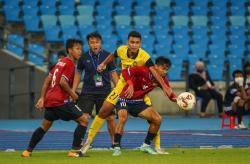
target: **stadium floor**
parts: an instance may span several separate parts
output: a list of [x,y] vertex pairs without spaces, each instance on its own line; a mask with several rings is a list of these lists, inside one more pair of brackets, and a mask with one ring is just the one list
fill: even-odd
[[[161,129],[161,145],[165,148],[174,148],[178,147],[189,148],[217,148],[246,147],[250,147],[250,130],[239,130],[221,129],[221,118],[210,118],[202,119],[195,117],[178,117],[168,116],[163,118]],[[35,129],[41,124],[41,120],[0,120],[0,150],[12,149],[19,150],[25,149],[33,131]],[[66,150],[70,148],[72,140],[73,132],[76,123],[72,122],[56,121],[49,132],[45,136],[43,140],[38,144],[37,149],[44,150]],[[136,118],[132,118],[128,120],[122,140],[122,148],[137,148],[144,140],[144,139],[148,125],[146,121]],[[94,148],[108,148],[111,144],[109,135],[106,126],[104,126],[99,134],[94,141]],[[245,116],[244,121],[246,125],[249,123],[249,118]]]

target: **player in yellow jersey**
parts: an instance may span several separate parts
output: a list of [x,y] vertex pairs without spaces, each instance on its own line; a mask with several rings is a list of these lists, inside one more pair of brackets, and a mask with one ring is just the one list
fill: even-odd
[[[172,93],[171,88],[166,85],[163,80],[160,76],[156,71],[153,63],[151,59],[149,54],[141,48],[141,34],[135,31],[131,31],[128,35],[127,41],[127,45],[121,46],[113,53],[106,58],[97,68],[98,71],[101,72],[106,69],[106,65],[115,59],[115,57],[119,57],[121,62],[122,69],[139,66],[147,66],[152,74],[155,78],[160,84],[164,93],[168,96]],[[88,135],[87,141],[86,142],[81,150],[82,153],[86,153],[95,136],[102,126],[104,124],[105,118],[109,116],[111,112],[114,108],[118,100],[119,95],[126,83],[121,75],[120,78],[115,88],[113,89],[104,102],[98,114],[91,125]],[[161,150],[160,147],[160,141],[159,132],[155,140],[155,145],[156,149],[159,149],[159,154]],[[133,88],[128,88],[125,93],[127,98],[132,97],[133,93]],[[147,105],[151,105],[150,97],[145,96],[144,100]]]

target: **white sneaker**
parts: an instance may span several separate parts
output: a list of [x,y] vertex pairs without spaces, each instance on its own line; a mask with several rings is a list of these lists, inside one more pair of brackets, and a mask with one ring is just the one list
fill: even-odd
[[86,154],[86,152],[90,149],[91,145],[92,142],[88,140],[87,140],[83,146],[80,150],[82,154]]
[[154,149],[156,150],[155,151],[159,154],[169,154],[169,153],[164,151],[164,149],[162,149],[159,147]]
[[120,156],[121,154],[121,148],[119,147],[114,147],[114,151],[112,155],[115,156]]
[[236,124],[235,129],[247,129],[247,127],[242,123],[237,125]]
[[155,150],[151,148],[151,146],[144,143],[140,148],[140,151],[146,152],[150,154],[155,155],[158,153],[156,152],[155,151]]

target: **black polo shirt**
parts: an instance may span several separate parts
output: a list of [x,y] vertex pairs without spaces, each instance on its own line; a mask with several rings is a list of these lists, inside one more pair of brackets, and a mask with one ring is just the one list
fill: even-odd
[[[106,58],[110,53],[104,50],[102,50],[97,54],[93,54],[90,50],[81,55],[80,59],[78,60],[77,69],[78,72],[83,73],[84,70],[83,84],[82,93],[93,94],[108,94],[111,90],[111,85],[110,72],[115,71],[116,71],[116,66],[115,68],[114,62],[109,63],[104,71],[100,73],[97,72],[97,66],[106,59]],[[94,76],[97,74],[101,75],[103,83],[103,86],[101,87],[96,87],[95,85]]]
[[226,92],[223,104],[225,104],[223,105],[227,107],[231,106],[231,104],[236,96],[236,93],[239,92],[238,86],[234,83],[231,85],[230,85]]

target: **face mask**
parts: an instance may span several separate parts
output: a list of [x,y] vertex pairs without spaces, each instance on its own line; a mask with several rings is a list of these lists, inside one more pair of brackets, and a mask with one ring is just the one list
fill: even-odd
[[201,69],[197,69],[198,74],[199,73],[201,73],[205,70]]
[[236,83],[240,86],[243,86],[243,81],[244,81],[243,77],[237,77],[234,79],[235,83]]

